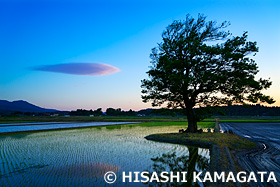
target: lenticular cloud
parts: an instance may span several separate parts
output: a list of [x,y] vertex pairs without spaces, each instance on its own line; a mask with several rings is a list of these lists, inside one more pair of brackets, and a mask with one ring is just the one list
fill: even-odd
[[78,75],[92,75],[96,76],[105,75],[111,74],[120,71],[118,68],[107,64],[97,63],[69,63],[65,64],[47,65],[46,65],[33,68],[33,70],[42,71],[52,72],[69,74]]

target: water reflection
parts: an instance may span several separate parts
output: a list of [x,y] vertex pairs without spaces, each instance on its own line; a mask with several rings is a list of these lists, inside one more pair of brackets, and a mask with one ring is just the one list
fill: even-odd
[[22,132],[34,131],[51,130],[55,129],[57,130],[62,129],[77,128],[84,127],[82,128],[88,127],[107,126],[112,126],[111,130],[112,129],[120,128],[120,125],[134,123],[136,122],[98,122],[78,123],[58,123],[52,122],[54,123],[33,123],[21,125],[22,124],[1,124],[0,129],[0,135],[5,133]]
[[[156,165],[163,166],[162,170],[171,170],[169,166],[168,159],[170,157],[171,166],[178,162],[178,170],[186,170],[187,166],[192,164],[188,163],[189,155],[197,155],[195,160],[200,160],[203,156],[209,159],[209,151],[206,149],[196,148],[194,152],[191,147],[188,152],[186,146],[174,144],[162,143],[146,140],[144,137],[151,134],[157,133],[176,132],[185,126],[152,126],[148,127],[135,124],[136,125],[123,125],[117,128],[95,127],[90,128],[40,132],[36,133],[25,133],[6,136],[0,136],[0,186],[105,186],[106,184],[102,175],[106,171],[115,171],[119,178],[113,186],[143,186],[142,182],[136,183],[130,183],[126,184],[121,181],[121,175],[123,171],[144,171],[148,169],[152,171],[154,167],[159,169]],[[196,161],[195,168],[199,170],[208,164],[206,160],[205,164]],[[177,169],[174,165],[172,169]],[[175,154],[168,153],[175,152]]]
[[[153,161],[153,171],[157,172],[158,174],[165,171],[170,172],[172,171],[173,173],[185,171],[187,172],[186,177],[187,182],[177,182],[175,179],[175,182],[161,183],[157,183],[155,182],[147,184],[150,186],[160,186],[158,187],[165,186],[169,187],[178,186],[203,186],[203,184],[195,183],[193,181],[193,172],[202,172],[201,176],[204,176],[205,171],[206,172],[209,167],[209,158],[205,157],[205,154],[199,154],[199,148],[197,147],[187,146],[189,151],[189,155],[183,155],[179,156],[174,152],[166,154],[162,154],[162,156],[150,159]],[[181,174],[180,178],[182,181],[183,177]],[[161,180],[161,178],[159,175],[159,179]]]

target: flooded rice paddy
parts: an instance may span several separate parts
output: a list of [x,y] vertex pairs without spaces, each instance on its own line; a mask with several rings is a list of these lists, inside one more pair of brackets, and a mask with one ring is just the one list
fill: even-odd
[[[29,133],[25,133],[10,135],[0,135],[0,186],[149,186],[151,184],[133,183],[122,183],[121,178],[122,172],[147,171],[155,171],[159,172],[164,171],[206,171],[210,162],[209,150],[195,147],[189,147],[181,145],[162,143],[150,141],[143,138],[151,133],[176,132],[183,126],[150,126],[139,124],[126,124],[124,125],[99,126],[89,128]],[[107,171],[112,171],[116,173],[117,179],[115,183],[110,185],[105,183],[103,176]],[[152,184],[154,187],[158,184]],[[203,186],[203,184],[198,185]]]
[[0,133],[22,132],[31,131],[54,130],[53,129],[59,130],[60,129],[79,128],[85,127],[100,126],[107,126],[121,124],[125,124],[132,123],[134,122],[99,122],[79,123],[72,123],[62,122],[58,123],[54,122],[42,122],[40,123],[20,123],[4,124],[0,124]]

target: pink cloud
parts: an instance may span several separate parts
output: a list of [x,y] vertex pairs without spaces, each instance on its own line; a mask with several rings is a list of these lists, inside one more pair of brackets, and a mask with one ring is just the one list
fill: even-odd
[[91,75],[95,76],[106,75],[118,72],[120,71],[120,69],[111,65],[99,63],[66,63],[68,64],[63,64],[49,65],[39,66],[32,69],[38,71],[43,71],[52,72],[69,74],[78,75]]

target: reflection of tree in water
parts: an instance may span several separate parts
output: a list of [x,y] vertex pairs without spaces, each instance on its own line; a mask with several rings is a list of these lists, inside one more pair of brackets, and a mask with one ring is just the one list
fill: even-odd
[[[174,182],[160,183],[152,182],[154,183],[149,183],[149,186],[166,186],[170,187],[177,186],[200,186],[197,182],[195,183],[191,180],[193,180],[193,173],[194,171],[198,173],[198,172],[203,171],[199,178],[203,178],[204,174],[209,167],[209,165],[208,158],[198,154],[198,147],[194,147],[188,146],[189,154],[190,155],[177,156],[175,152],[167,154],[164,154],[160,157],[153,158],[151,159],[154,163],[153,164],[153,171],[158,173],[159,178],[160,180],[160,173],[166,171],[170,173],[172,171],[176,176],[176,172],[180,172],[185,171],[187,172],[186,177],[187,182],[181,183],[183,182],[177,182],[176,178],[175,177]],[[181,174],[180,179],[181,181],[183,178]]]

